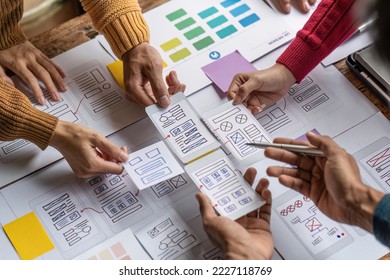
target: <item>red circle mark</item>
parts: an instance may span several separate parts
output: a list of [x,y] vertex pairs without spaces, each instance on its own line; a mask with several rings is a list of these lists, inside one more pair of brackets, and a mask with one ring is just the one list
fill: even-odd
[[289,205],[287,208],[287,211],[290,212],[294,212],[295,208],[293,205]]
[[303,202],[301,200],[297,200],[297,202],[296,200],[294,204],[295,206],[295,207],[299,208],[303,206]]
[[286,209],[282,209],[284,210],[281,210],[280,214],[283,216],[287,216],[288,214],[287,210]]

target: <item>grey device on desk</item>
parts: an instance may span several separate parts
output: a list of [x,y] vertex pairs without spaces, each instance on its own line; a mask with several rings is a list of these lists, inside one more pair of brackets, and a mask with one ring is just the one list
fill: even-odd
[[347,59],[347,64],[360,79],[387,104],[388,107],[390,107],[390,63],[386,63],[378,54],[374,46],[373,45],[351,55]]
[[246,143],[246,145],[248,145],[263,149],[267,148],[268,147],[272,147],[286,150],[306,155],[323,157],[324,156],[325,156],[323,152],[317,148],[309,146],[300,145],[282,144],[263,142],[258,142],[256,143]]

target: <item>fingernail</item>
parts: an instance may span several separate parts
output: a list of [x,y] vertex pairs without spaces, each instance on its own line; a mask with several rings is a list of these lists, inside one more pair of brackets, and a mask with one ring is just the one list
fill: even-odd
[[166,107],[170,104],[170,100],[169,100],[168,96],[165,95],[161,97],[160,96],[159,103],[162,107]]
[[128,155],[123,151],[122,150],[119,156],[119,161],[123,162],[127,160],[128,159]]
[[309,6],[308,2],[305,2],[304,6],[305,10],[305,12],[308,12],[310,9],[310,4]]
[[44,97],[38,97],[38,99],[37,99],[39,104],[44,105],[46,101]]
[[241,97],[237,95],[234,99],[233,101],[233,105],[237,105],[241,103],[242,101]]
[[62,92],[64,92],[68,90],[68,88],[66,84],[62,84],[61,89]]
[[259,107],[256,107],[252,110],[253,114],[257,114],[261,112],[263,110]]
[[289,13],[291,9],[291,4],[286,4],[284,7],[284,11],[287,13]]

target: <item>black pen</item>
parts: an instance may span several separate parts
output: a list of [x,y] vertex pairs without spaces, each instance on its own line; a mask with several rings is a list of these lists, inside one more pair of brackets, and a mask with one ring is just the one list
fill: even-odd
[[294,152],[299,153],[306,155],[324,157],[324,153],[320,150],[317,148],[309,146],[298,145],[284,144],[280,144],[264,142],[258,142],[256,143],[246,143],[246,145],[253,146],[263,149],[270,147],[278,148]]

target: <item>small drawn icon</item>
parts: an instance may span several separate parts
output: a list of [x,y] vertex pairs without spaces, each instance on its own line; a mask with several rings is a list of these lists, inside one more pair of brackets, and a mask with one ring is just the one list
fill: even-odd
[[221,54],[217,51],[212,51],[211,53],[210,51],[209,57],[210,59],[215,60],[219,59],[221,56]]

